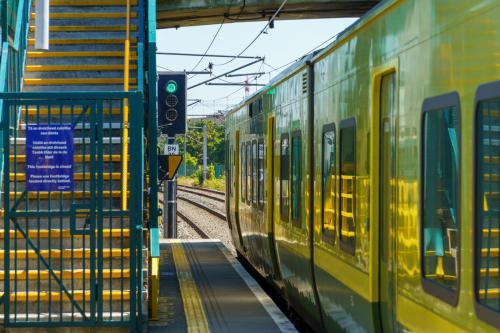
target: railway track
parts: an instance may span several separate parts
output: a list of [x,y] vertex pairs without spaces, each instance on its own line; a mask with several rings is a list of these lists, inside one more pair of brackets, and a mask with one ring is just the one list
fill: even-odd
[[217,190],[204,188],[198,187],[185,186],[181,185],[177,185],[178,190],[180,188],[191,190],[194,190],[204,192],[225,196],[225,192]]
[[[193,200],[182,196],[177,195],[177,199],[184,201],[201,209],[216,217],[221,219],[225,221],[227,216],[221,212],[206,206],[205,206],[199,202]],[[184,214],[178,209],[176,214],[193,229],[201,238],[206,239],[212,238],[208,234],[203,231],[196,223]],[[219,199],[209,195],[203,194],[199,192],[180,189],[178,187],[178,190],[193,194],[198,195],[209,198],[214,200]],[[163,205],[163,192],[159,192],[159,196],[160,198],[159,202]],[[220,202],[224,202],[224,200],[216,200]]]
[[178,194],[177,199],[178,199],[186,202],[206,211],[211,214],[225,221],[226,219],[226,215],[222,213],[221,212],[206,206],[201,203],[182,196],[179,196]]
[[[221,197],[220,195],[225,195],[224,193],[219,191],[209,190],[197,188],[182,186],[177,186],[178,191],[192,194],[197,195],[214,200],[220,202],[224,203],[225,201],[225,197]],[[216,193],[218,195],[212,195]],[[207,194],[207,193],[211,193],[212,194]]]
[[185,222],[203,239],[210,239],[210,236],[205,233],[201,228],[199,228],[197,224],[185,215],[183,214],[178,210],[177,212],[177,216],[179,217]]

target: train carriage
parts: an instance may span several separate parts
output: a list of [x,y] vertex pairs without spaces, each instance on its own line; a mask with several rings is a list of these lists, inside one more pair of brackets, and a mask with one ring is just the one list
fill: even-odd
[[316,331],[436,331],[493,332],[500,329],[500,209],[500,20],[500,2],[493,0],[392,0],[383,2],[345,31],[328,48],[305,57],[277,77],[266,87],[239,104],[226,116],[227,160],[227,214],[235,245],[239,253],[276,287],[290,304]]

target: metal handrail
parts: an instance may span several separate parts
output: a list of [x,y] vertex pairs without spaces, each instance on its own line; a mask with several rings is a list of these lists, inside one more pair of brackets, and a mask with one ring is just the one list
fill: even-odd
[[[129,109],[128,100],[124,99],[123,122],[123,138],[122,161],[122,209],[126,211],[128,204],[128,196],[127,198],[128,190],[128,155],[129,149],[128,145],[129,131]],[[126,0],[126,35],[125,39],[124,62],[124,91],[128,93],[130,80],[129,74],[130,70],[130,25],[131,7],[130,0]]]

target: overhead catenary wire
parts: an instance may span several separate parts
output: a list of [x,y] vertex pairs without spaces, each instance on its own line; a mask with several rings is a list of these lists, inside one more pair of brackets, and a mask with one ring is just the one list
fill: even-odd
[[[280,6],[269,20],[264,27],[250,43],[236,56],[240,56],[250,48],[267,29],[271,23],[272,22],[273,22],[276,17],[280,12],[287,2],[289,0],[283,0],[283,1]],[[216,66],[223,66],[228,64],[237,59],[236,57],[221,64],[216,64]]]

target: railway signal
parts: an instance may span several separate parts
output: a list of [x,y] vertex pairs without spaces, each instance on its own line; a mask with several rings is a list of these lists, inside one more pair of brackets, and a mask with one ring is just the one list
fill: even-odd
[[186,131],[186,124],[187,92],[186,86],[187,78],[185,72],[159,72],[158,91],[158,123],[161,134],[166,134],[167,136],[172,138],[178,135],[184,135]]

